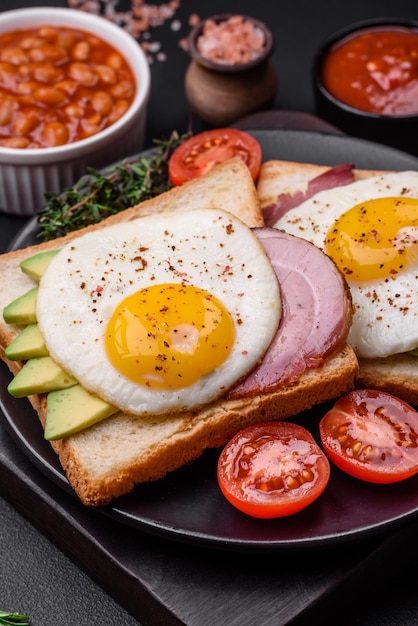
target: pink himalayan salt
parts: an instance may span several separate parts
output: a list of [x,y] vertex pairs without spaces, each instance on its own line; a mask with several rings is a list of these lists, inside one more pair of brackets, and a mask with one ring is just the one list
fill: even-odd
[[264,49],[265,41],[263,32],[253,24],[250,20],[246,20],[241,16],[233,16],[216,24],[215,20],[209,19],[205,22],[202,33],[197,40],[197,48],[200,54],[205,58],[214,62],[232,65],[243,64],[251,61],[262,53]]

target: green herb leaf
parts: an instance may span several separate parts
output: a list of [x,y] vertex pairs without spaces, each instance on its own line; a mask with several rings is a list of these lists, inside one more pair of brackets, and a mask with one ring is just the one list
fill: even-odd
[[108,168],[105,174],[91,168],[71,187],[60,193],[51,192],[46,195],[47,204],[38,216],[40,231],[39,237],[46,241],[98,222],[111,215],[158,195],[171,187],[168,174],[168,164],[171,154],[190,134],[180,136],[175,130],[167,140],[154,140],[158,150],[149,157],[140,157],[131,161],[124,161],[112,168]]
[[0,625],[3,626],[15,626],[13,625],[28,626],[29,624],[29,616],[15,612],[10,612],[0,611]]

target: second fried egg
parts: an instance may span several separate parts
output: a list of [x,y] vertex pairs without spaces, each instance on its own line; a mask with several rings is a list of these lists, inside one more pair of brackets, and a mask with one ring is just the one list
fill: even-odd
[[352,325],[348,339],[358,356],[369,358],[383,357],[416,349],[418,345],[418,172],[403,172],[383,175],[355,182],[337,189],[322,191],[297,207],[288,211],[274,226],[309,240],[327,253],[334,260],[349,284],[355,311]]

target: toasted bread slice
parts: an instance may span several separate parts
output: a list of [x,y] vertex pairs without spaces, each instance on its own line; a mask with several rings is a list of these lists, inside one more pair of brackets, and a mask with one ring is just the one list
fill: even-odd
[[[240,428],[255,422],[271,419],[285,419],[315,405],[337,397],[353,388],[358,366],[357,360],[352,350],[346,345],[324,363],[323,367],[306,371],[299,379],[272,393],[236,400],[221,399],[199,410],[174,415],[139,418],[119,413],[66,439],[52,442],[70,483],[84,504],[95,506],[105,505],[114,498],[130,491],[136,483],[160,479],[169,472],[197,458],[206,448],[221,446]],[[11,252],[0,256],[0,306],[2,310],[8,303],[33,286],[33,282],[20,271],[19,263],[25,258],[43,250],[58,248],[68,241],[92,228],[100,228],[115,221],[129,220],[152,213],[207,207],[222,208],[238,216],[251,227],[263,224],[257,193],[247,168],[240,159],[233,159],[215,168],[202,177],[108,219],[101,223],[54,241]],[[4,355],[4,349],[18,332],[18,328],[0,322],[0,355],[15,373],[22,365],[7,360]],[[44,426],[46,416],[46,396],[30,396],[30,400]]]
[[[394,394],[411,404],[418,405],[418,358],[408,353],[383,358],[369,359],[359,358],[359,371],[356,381],[356,387],[373,388]],[[328,166],[322,166],[314,164],[271,160],[262,165],[258,183],[258,191],[260,203],[262,209],[275,202],[280,194],[294,194],[299,191],[305,191],[311,180],[330,169]],[[382,171],[354,169],[354,180],[359,180],[386,173]]]
[[[314,178],[328,171],[331,167],[320,165],[288,161],[274,160],[263,162],[257,185],[257,190],[259,198],[261,209],[277,201],[277,197],[282,194],[288,194],[292,195],[299,191],[305,191],[310,181]],[[358,180],[384,173],[376,170],[364,170],[354,169],[354,180]]]

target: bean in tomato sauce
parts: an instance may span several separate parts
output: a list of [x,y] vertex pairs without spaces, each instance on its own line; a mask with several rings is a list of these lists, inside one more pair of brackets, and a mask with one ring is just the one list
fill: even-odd
[[345,38],[331,49],[324,60],[322,71],[323,86],[336,98],[347,105],[368,112],[385,115],[404,115],[418,113],[418,31],[402,27],[377,27],[359,32]]
[[12,31],[0,34],[0,145],[5,147],[34,149],[57,146],[75,142],[93,135],[114,123],[128,110],[134,98],[136,89],[134,76],[126,59],[109,43],[90,33],[78,29],[47,25],[36,28]]

